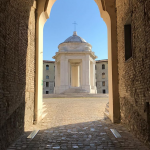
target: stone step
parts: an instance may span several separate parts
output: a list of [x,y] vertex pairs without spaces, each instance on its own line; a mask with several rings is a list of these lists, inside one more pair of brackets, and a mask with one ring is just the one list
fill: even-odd
[[109,118],[109,112],[104,112],[104,116]]
[[107,108],[109,108],[109,101],[106,105]]
[[105,107],[105,112],[109,112],[109,108],[107,107]]
[[108,100],[108,95],[105,95],[100,93],[96,94],[82,93],[68,93],[66,94],[43,94],[43,98],[73,98],[80,97],[84,98],[82,97],[87,98],[107,98]]
[[105,107],[105,109],[104,116],[109,118],[109,102],[108,102]]
[[67,89],[64,93],[63,91],[63,94],[70,94],[75,93],[79,93],[83,94],[84,93],[88,93],[85,89],[77,88],[69,88],[71,89]]

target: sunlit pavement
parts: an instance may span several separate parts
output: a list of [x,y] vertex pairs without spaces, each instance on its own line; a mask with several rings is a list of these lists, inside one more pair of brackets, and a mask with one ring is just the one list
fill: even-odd
[[[119,124],[112,124],[109,119],[104,119],[104,114],[103,114],[105,107],[106,103],[108,102],[108,98],[104,97],[105,98],[58,98],[44,99],[43,106],[43,118],[41,122],[37,125],[33,127],[27,129],[25,133],[9,148],[9,150],[16,149],[36,150],[41,149],[66,149],[71,150],[69,149],[102,150],[123,150],[121,149],[127,150],[131,149],[138,150],[147,150],[149,149],[145,146],[129,132],[123,125]],[[27,139],[27,136],[32,132],[28,132],[34,129],[32,128],[40,130],[39,131],[36,136],[32,139]],[[116,138],[109,129],[116,129],[120,134],[122,138]]]

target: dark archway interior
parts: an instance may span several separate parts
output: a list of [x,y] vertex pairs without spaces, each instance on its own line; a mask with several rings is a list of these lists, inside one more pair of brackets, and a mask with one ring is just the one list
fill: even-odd
[[[0,149],[5,149],[24,132],[24,127],[33,124],[34,116],[34,104],[35,82],[35,18],[36,10],[33,2],[34,0],[27,1],[23,0],[4,0],[0,2],[0,32],[1,30],[0,39],[0,115]],[[136,0],[132,1],[122,0],[101,0],[104,8],[103,9],[108,9],[108,6],[112,5],[115,9],[109,12],[112,19],[117,16],[117,25],[112,24],[114,30],[111,31],[113,36],[117,31],[117,49],[118,55],[116,56],[118,63],[118,71],[119,77],[117,81],[113,81],[119,85],[119,95],[121,115],[121,122],[125,124],[141,141],[149,142],[150,132],[150,114],[149,110],[150,72],[150,24],[149,20],[150,8],[150,4],[149,0]],[[131,16],[132,34],[132,58],[125,61],[124,26],[127,22],[129,16]],[[113,42],[112,43],[112,47],[114,47]]]

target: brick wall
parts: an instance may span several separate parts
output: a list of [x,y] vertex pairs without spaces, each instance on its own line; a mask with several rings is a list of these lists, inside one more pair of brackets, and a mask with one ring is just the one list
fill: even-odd
[[[120,97],[121,115],[121,121],[138,137],[143,141],[147,141],[148,137],[148,126],[146,118],[146,113],[144,113],[144,104],[146,101],[150,101],[150,0],[116,0],[117,16],[117,25],[118,47],[118,58],[119,80],[119,93]],[[132,34],[133,48],[133,54],[132,58],[126,61],[125,60],[124,27],[127,21],[131,15]]]
[[9,145],[11,143],[24,131],[24,121],[26,126],[32,123],[33,119],[34,97],[34,87],[35,57],[35,10],[33,6],[33,0],[28,1],[24,0],[0,0],[0,142],[0,149],[5,150]]
[[31,7],[29,19],[28,24],[28,45],[27,49],[26,66],[26,87],[25,104],[25,127],[26,127],[30,126],[34,119],[34,104],[35,86],[35,54],[35,12],[36,4],[34,1],[33,7]]

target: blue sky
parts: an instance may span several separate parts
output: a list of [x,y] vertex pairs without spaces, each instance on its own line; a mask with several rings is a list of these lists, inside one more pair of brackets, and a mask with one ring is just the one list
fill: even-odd
[[75,20],[77,24],[76,28],[77,32],[78,35],[84,39],[89,43],[92,45],[92,49],[98,57],[98,59],[106,59],[108,58],[107,47],[107,28],[105,23],[101,17],[100,18],[100,13],[97,5],[94,0],[57,0],[54,4],[51,11],[50,16],[50,17],[45,24],[44,29],[44,36],[43,59],[46,60],[53,60],[52,58],[58,50],[58,45],[63,42],[70,36],[72,36],[74,30],[74,26],[73,24]]

